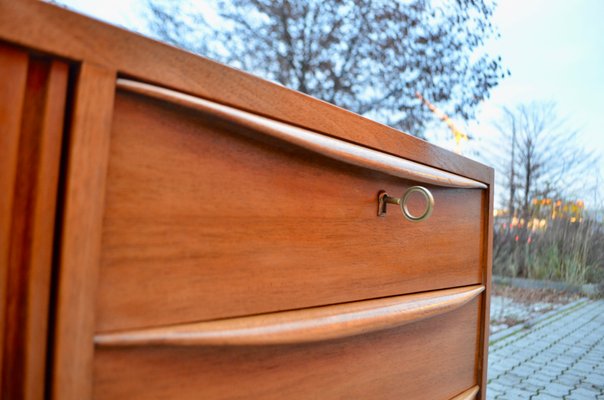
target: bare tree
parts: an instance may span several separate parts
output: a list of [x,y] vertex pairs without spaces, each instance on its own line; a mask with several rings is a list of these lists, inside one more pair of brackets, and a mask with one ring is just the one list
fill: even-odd
[[571,196],[585,184],[585,177],[598,159],[596,155],[580,146],[577,138],[578,130],[569,126],[568,121],[559,115],[555,104],[550,102],[522,104],[513,109],[505,108],[503,118],[496,125],[508,147],[500,162],[500,172],[504,179],[504,184],[509,194],[506,202],[511,214],[517,209],[520,217],[528,218],[532,199],[539,197],[559,198]]
[[559,116],[554,103],[532,103],[519,105],[514,108],[504,108],[502,119],[496,125],[503,139],[498,145],[501,156],[496,165],[500,182],[505,190],[507,197],[504,202],[508,207],[510,224],[514,216],[520,220],[520,224],[513,229],[498,233],[494,248],[495,259],[500,263],[508,263],[514,265],[515,273],[519,276],[528,276],[530,257],[529,223],[538,207],[533,204],[533,200],[540,199],[552,202],[569,199],[575,196],[579,189],[584,189],[587,181],[585,177],[592,174],[591,170],[598,160],[595,154],[580,146],[577,139],[578,130],[571,127],[567,120]]
[[[472,117],[476,107],[505,74],[500,60],[480,51],[482,45],[494,32],[490,19],[494,6],[490,0],[460,0],[448,2],[425,0],[392,1],[367,0],[217,0],[216,4],[221,20],[219,24],[208,24],[199,13],[195,14],[191,8],[149,1],[151,27],[159,38],[209,56],[364,115],[421,136],[426,123],[434,117],[414,94],[419,92],[450,115],[466,118]],[[195,29],[207,31],[201,42],[191,34]]]

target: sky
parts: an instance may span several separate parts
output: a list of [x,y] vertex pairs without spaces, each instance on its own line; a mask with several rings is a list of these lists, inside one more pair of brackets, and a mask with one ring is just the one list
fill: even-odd
[[[487,142],[496,143],[498,134],[492,123],[498,119],[503,106],[513,107],[518,104],[536,101],[554,101],[560,114],[568,119],[569,126],[579,129],[579,144],[602,155],[600,161],[594,167],[594,174],[586,179],[592,179],[597,174],[604,174],[604,21],[604,0],[500,0],[493,16],[493,21],[500,34],[499,38],[490,40],[485,47],[487,51],[501,56],[503,64],[511,73],[491,92],[491,96],[479,107],[476,121],[466,124],[455,121],[476,140],[462,149],[464,155],[489,164],[489,160],[480,156],[480,148]],[[134,30],[144,31],[144,0],[58,0],[63,4],[76,11]],[[448,130],[435,124],[433,131],[426,135],[432,143],[453,150],[454,143]],[[604,187],[600,187],[600,193],[604,194]]]
[[[503,62],[511,73],[492,93],[490,100],[484,103],[477,119],[486,134],[493,134],[489,122],[497,117],[502,106],[512,106],[520,102],[541,101],[555,101],[561,114],[567,117],[572,126],[581,130],[579,136],[584,146],[598,151],[604,156],[604,30],[604,0],[541,0],[509,1],[501,0],[494,15],[494,23],[498,26],[501,37],[488,44],[488,51],[502,56]],[[604,157],[597,168],[604,172]]]

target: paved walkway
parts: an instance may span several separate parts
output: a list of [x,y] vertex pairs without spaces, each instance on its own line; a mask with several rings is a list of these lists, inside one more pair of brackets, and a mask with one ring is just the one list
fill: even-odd
[[594,301],[583,299],[559,309],[549,312],[528,326],[510,328],[492,335],[489,357],[487,400],[499,399],[510,400],[520,399],[527,400],[531,399],[540,400],[563,399],[575,400],[604,399],[604,300]]

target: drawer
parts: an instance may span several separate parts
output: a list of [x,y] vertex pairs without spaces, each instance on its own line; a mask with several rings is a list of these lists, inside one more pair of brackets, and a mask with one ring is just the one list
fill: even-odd
[[[261,129],[188,104],[161,97],[161,90],[147,85],[122,83],[116,96],[107,181],[96,317],[99,332],[288,310],[481,283],[484,234],[484,192],[480,183],[444,173],[443,186],[458,178],[461,187],[443,187],[435,177],[421,183],[421,176],[439,172],[419,165],[417,175],[397,176],[370,157],[350,159],[346,142],[337,140],[327,156],[305,145],[261,133]],[[380,190],[399,197],[409,186],[423,185],[433,194],[435,205],[431,217],[422,222],[405,221],[396,205],[389,205],[386,216],[377,217],[377,200]],[[278,122],[268,122],[268,129],[280,129]],[[149,92],[135,90],[140,86]]]
[[[119,336],[117,340],[110,333],[97,342],[94,360],[93,397],[98,400],[123,398],[132,399],[168,398],[189,399],[323,399],[473,399],[477,389],[477,361],[479,352],[481,298],[480,289],[473,288],[464,292],[449,293],[447,302],[461,294],[465,296],[461,303],[429,318],[433,304],[409,308],[415,320],[405,325],[344,337],[305,343],[298,337],[290,343],[271,342],[270,332],[263,337],[267,342],[241,340],[244,335],[222,333],[214,336],[224,340],[220,342],[189,341],[195,334],[183,334],[180,341],[136,341],[137,334]],[[360,315],[370,315],[370,327],[401,310],[391,305]],[[322,328],[324,332],[333,332],[361,317],[356,314],[349,318],[339,313],[330,326]],[[317,331],[308,328],[304,335],[318,335]],[[409,303],[419,303],[418,295],[406,295],[413,298]],[[270,331],[255,324],[249,324],[256,330]],[[147,334],[147,339],[160,339],[159,335]],[[363,310],[363,303],[348,306]],[[161,333],[170,339],[170,328]],[[305,310],[296,313],[306,315],[312,311]],[[222,326],[229,326],[229,321],[221,321]]]

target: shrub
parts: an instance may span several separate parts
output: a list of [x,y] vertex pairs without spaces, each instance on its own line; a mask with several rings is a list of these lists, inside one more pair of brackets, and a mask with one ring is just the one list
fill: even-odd
[[494,234],[493,268],[495,273],[506,276],[563,281],[574,284],[594,283],[601,284],[604,280],[604,230],[602,223],[589,219],[572,221],[565,218],[549,219],[542,229],[534,229],[523,224],[515,225],[503,223],[496,227]]

